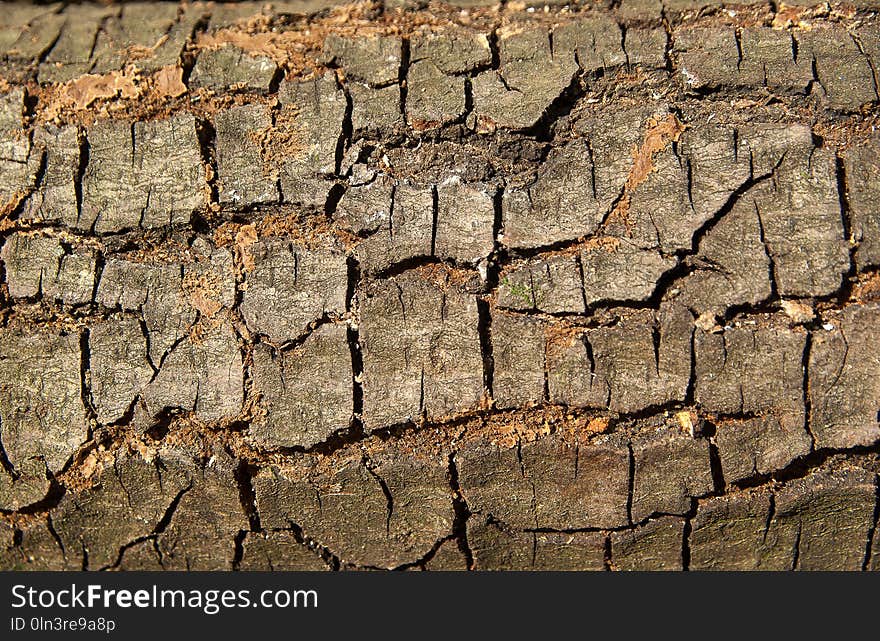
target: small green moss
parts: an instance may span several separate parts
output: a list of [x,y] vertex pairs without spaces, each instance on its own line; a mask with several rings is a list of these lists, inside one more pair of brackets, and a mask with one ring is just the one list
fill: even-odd
[[501,280],[501,285],[508,289],[511,295],[516,298],[523,301],[524,304],[531,306],[532,300],[531,289],[526,285],[512,282],[505,278]]

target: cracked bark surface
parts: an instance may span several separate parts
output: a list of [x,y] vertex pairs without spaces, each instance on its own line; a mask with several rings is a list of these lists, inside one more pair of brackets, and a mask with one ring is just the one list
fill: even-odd
[[0,537],[0,568],[36,570],[875,570],[880,568],[880,165],[879,30],[877,0],[824,4],[692,0],[544,3],[291,0],[274,3],[9,4],[0,20]]

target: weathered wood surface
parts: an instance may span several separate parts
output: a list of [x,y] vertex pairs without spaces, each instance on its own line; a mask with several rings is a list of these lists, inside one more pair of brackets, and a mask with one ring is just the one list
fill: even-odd
[[0,261],[0,569],[28,569],[879,569],[878,474],[880,463],[880,139],[878,125],[879,2],[841,4],[687,1],[506,4],[466,0],[437,6],[405,0],[344,5],[328,0],[271,3],[8,4],[0,21]]

